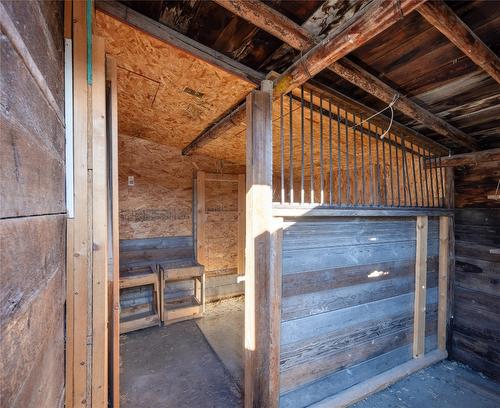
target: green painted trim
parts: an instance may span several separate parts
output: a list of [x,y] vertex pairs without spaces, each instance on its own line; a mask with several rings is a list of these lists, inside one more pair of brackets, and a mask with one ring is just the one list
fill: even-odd
[[87,0],[86,16],[87,30],[87,81],[88,85],[92,85],[92,0]]

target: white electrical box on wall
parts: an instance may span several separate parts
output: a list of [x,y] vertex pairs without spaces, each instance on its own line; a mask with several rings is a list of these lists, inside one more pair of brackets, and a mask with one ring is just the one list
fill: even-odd
[[134,186],[135,182],[134,176],[128,176],[128,186]]

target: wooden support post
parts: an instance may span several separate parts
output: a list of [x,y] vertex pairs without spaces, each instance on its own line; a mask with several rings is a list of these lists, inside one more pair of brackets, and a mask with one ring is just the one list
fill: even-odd
[[206,176],[204,171],[198,171],[196,181],[196,259],[199,264],[205,265],[206,259],[206,250],[205,227],[206,222],[205,199],[205,182]]
[[246,192],[245,175],[241,173],[238,177],[238,250],[238,272],[237,270],[238,275],[245,275],[245,220],[245,208]]
[[416,224],[416,249],[415,272],[415,291],[414,314],[414,328],[413,351],[413,357],[417,358],[423,355],[425,350],[425,326],[426,304],[426,286],[427,264],[428,227],[428,216],[418,216]]
[[108,310],[107,305],[108,299],[107,290],[108,268],[108,186],[106,124],[105,46],[105,40],[101,37],[93,37],[92,57],[93,61],[92,108],[92,235],[92,372],[92,407],[106,407],[108,402],[108,330]]
[[446,338],[447,322],[448,318],[447,314],[448,304],[447,300],[448,290],[449,249],[449,217],[440,217],[439,238],[439,282],[438,289],[439,293],[438,308],[438,346],[439,350],[444,351],[446,350]]
[[88,353],[87,338],[88,320],[89,254],[90,242],[88,222],[88,114],[87,57],[87,35],[86,2],[73,2],[73,98],[74,104],[73,108],[74,116],[73,124],[74,130],[74,218],[72,224],[72,237],[73,247],[67,247],[73,251],[67,255],[73,257],[73,269],[66,272],[72,276],[67,280],[73,284],[68,287],[68,298],[72,297],[67,306],[72,306],[72,310],[68,310],[68,336],[70,346],[67,350],[67,360],[73,359],[67,363],[67,368],[73,370],[68,389],[73,391],[71,395],[67,394],[66,401],[70,407],[85,407],[89,405],[87,389]]
[[110,197],[111,203],[111,225],[107,226],[111,229],[111,246],[110,251],[111,265],[108,274],[110,278],[109,289],[110,307],[109,314],[109,353],[110,357],[109,378],[111,396],[110,400],[112,408],[118,408],[120,399],[119,388],[119,335],[120,314],[119,249],[119,196],[118,167],[118,110],[117,87],[117,65],[115,60],[110,57],[106,57],[106,80],[109,86],[108,90],[107,105],[107,134],[110,162],[109,175],[111,191]]
[[247,109],[246,182],[246,270],[245,293],[245,408],[257,407],[264,408],[279,406],[279,363],[281,288],[281,263],[280,235],[273,223],[272,212],[272,81],[263,81],[262,91],[253,91],[247,98],[246,104]]
[[[447,334],[446,338],[447,344],[450,344],[452,333],[452,324],[454,309],[455,270],[455,232],[454,228],[455,222],[454,223],[455,217],[450,215],[449,219],[448,232],[448,249],[449,253],[448,258],[448,271],[447,304],[446,328]],[[454,167],[445,168],[445,204],[449,209],[454,210],[455,204]]]

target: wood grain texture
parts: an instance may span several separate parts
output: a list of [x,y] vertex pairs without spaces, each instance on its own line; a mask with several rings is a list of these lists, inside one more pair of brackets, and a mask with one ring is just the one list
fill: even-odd
[[[64,215],[27,217],[0,221],[0,230],[2,253],[1,257],[2,269],[0,280],[2,307],[0,311],[2,342],[0,361],[2,403],[10,407],[41,406],[57,406],[64,386],[64,292],[65,249],[64,234],[66,225]],[[45,378],[40,376],[40,371],[51,375],[52,380],[48,383]],[[44,392],[32,392],[39,388]]]
[[87,393],[88,379],[91,364],[88,360],[91,351],[87,339],[89,332],[88,322],[89,296],[89,272],[90,268],[91,240],[89,229],[90,194],[88,169],[91,162],[88,150],[90,113],[88,109],[89,101],[89,94],[87,84],[87,36],[86,3],[76,1],[73,5],[73,86],[74,118],[74,186],[75,202],[73,226],[73,236],[67,239],[73,239],[73,271],[66,272],[73,275],[73,286],[68,294],[72,295],[73,310],[68,311],[68,319],[72,319],[73,332],[67,335],[72,343],[72,355],[67,355],[66,360],[73,359],[72,363],[67,366],[73,369],[71,375],[73,395],[66,394],[66,401],[74,406],[83,408],[87,406],[87,399],[92,397]]
[[2,136],[0,140],[0,158],[1,162],[0,193],[1,208],[0,217],[10,217],[65,212],[64,179],[64,129],[53,110],[36,84],[33,78],[7,37],[1,35],[1,62],[10,68],[2,70],[0,97],[0,123]]
[[62,2],[32,2],[25,4],[4,1],[0,6],[1,45],[0,104],[0,208],[0,302],[0,330],[1,334],[0,355],[0,385],[1,405],[14,408],[32,406],[60,407],[64,401],[65,299],[66,235],[65,202],[63,95],[63,77],[64,69],[62,29],[63,23]]
[[392,7],[381,1],[375,1],[330,34],[284,72],[275,82],[275,92],[277,96],[288,92],[301,85],[326,67],[362,45],[378,34],[391,26],[401,15],[406,15],[419,6],[419,1],[403,1],[398,3],[398,7]]
[[[334,377],[343,384],[362,381],[368,377],[360,369],[350,373],[350,368],[374,360],[382,363],[373,363],[372,375],[379,374],[388,362],[382,357],[403,348],[407,351],[401,355],[398,365],[411,358],[411,345],[413,337],[416,239],[416,224],[414,219],[392,218],[393,219],[357,217],[332,219],[296,219],[292,222],[285,222],[283,248],[283,288],[280,366],[281,370],[281,406],[305,406],[315,401],[318,395],[328,396],[313,384],[322,383],[329,389],[333,389],[328,379]],[[428,256],[422,258],[429,271],[429,288],[423,299],[424,318],[427,322],[422,345],[427,350],[436,349],[439,223],[432,217],[429,224]]]
[[117,82],[116,61],[110,57],[106,57],[106,94],[107,102],[106,107],[107,139],[110,162],[108,170],[109,176],[110,193],[108,197],[110,214],[108,227],[111,237],[111,243],[108,254],[109,267],[108,274],[108,316],[109,324],[108,328],[109,348],[109,391],[111,408],[119,408],[120,394],[119,368],[120,350],[119,334],[120,310],[119,267],[120,258],[119,249],[119,193],[118,139]]
[[277,407],[279,398],[279,351],[281,296],[281,225],[276,225],[272,217],[272,86],[271,81],[263,81],[261,91],[253,91],[247,98],[247,133],[246,158],[247,162],[246,183],[246,214],[245,321],[244,337],[245,353],[245,407]]
[[434,1],[425,3],[418,8],[417,11],[448,38],[454,44],[479,66],[484,70],[500,84],[500,60],[496,54],[482,42],[466,24],[442,1]]
[[415,292],[414,315],[414,325],[413,354],[414,358],[418,358],[424,353],[425,343],[425,327],[426,305],[427,277],[427,265],[428,233],[428,217],[417,217],[416,230],[416,249],[415,272]]
[[109,192],[108,179],[108,154],[106,116],[106,83],[105,60],[105,43],[104,38],[94,36],[92,40],[92,177],[92,327],[93,334],[92,341],[92,406],[104,406],[108,404],[108,346],[109,342],[108,333],[109,318],[108,311],[108,259],[109,247],[108,226],[110,222],[108,210],[108,196]]
[[498,181],[497,167],[485,163],[475,166],[455,169],[455,180],[456,190],[455,199],[457,207],[455,215],[455,263],[456,273],[454,279],[455,290],[453,307],[454,311],[451,339],[451,356],[456,359],[465,363],[491,377],[498,380],[500,371],[500,362],[498,345],[500,341],[500,318],[498,312],[500,305],[499,285],[500,255],[491,253],[491,249],[500,247],[500,235],[497,230],[500,223],[500,208],[497,203],[487,199],[488,192],[495,189]]

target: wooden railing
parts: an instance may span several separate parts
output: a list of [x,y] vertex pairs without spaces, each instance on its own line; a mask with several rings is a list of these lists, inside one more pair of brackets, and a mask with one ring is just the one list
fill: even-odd
[[273,130],[274,146],[273,200],[276,206],[308,207],[313,206],[337,207],[430,208],[445,207],[445,189],[444,174],[439,164],[440,158],[434,155],[427,146],[417,145],[402,134],[392,129],[383,129],[375,124],[362,112],[351,112],[341,106],[335,105],[331,99],[317,94],[301,86],[301,89],[282,96],[279,102],[279,113]]

